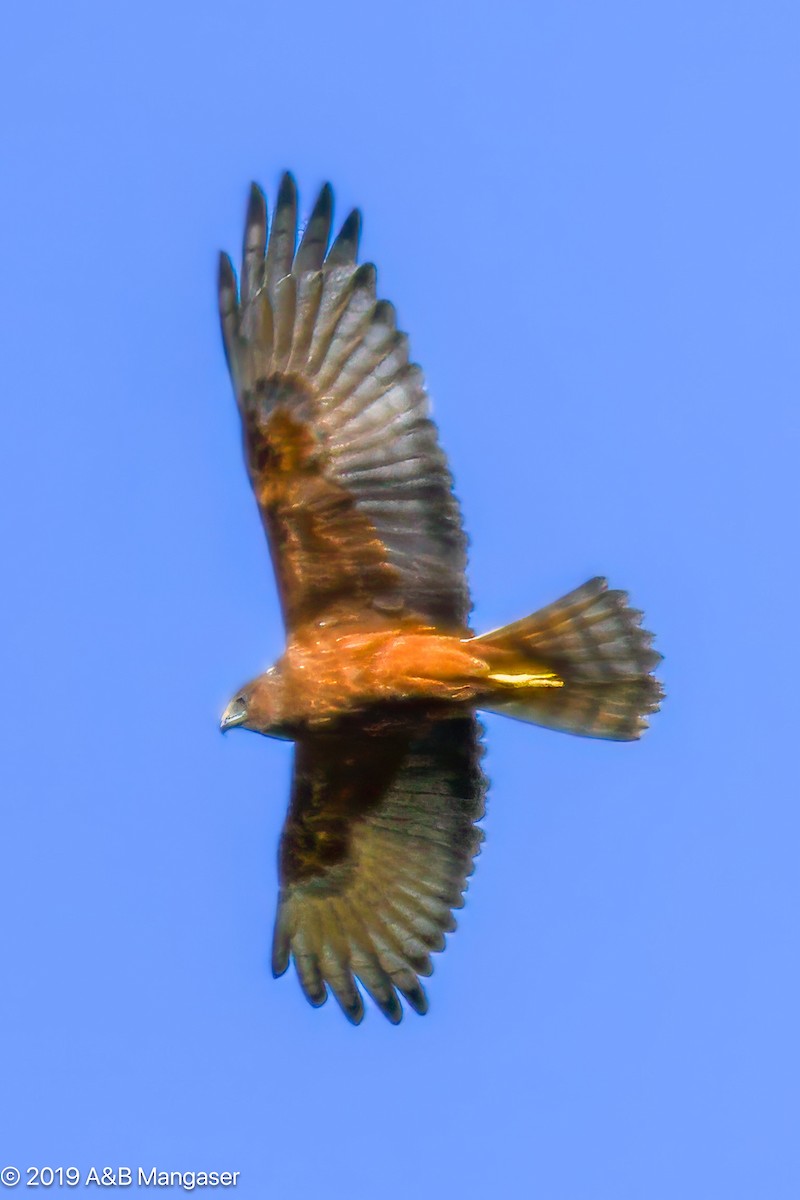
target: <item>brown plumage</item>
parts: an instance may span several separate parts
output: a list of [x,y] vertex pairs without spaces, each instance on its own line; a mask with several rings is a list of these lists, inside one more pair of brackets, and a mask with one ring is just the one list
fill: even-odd
[[285,655],[233,697],[221,727],[241,726],[296,742],[291,802],[279,849],[280,894],[273,949],[273,970],[280,975],[293,957],[302,988],[313,1005],[333,992],[349,1019],[357,1023],[365,1011],[357,980],[392,1023],[402,1018],[401,995],[417,1013],[428,1007],[419,977],[431,974],[430,952],[442,950],[480,845],[485,786],[479,708],[585,736],[627,740],[639,737],[662,695],[652,672],[660,659],[624,594],[595,579],[527,619],[477,638],[469,628],[466,541],[449,471],[429,415],[422,373],[408,358],[407,335],[397,331],[393,306],[376,298],[375,267],[356,263],[361,217],[352,212],[331,244],[332,192],[325,185],[298,243],[296,184],[284,175],[269,235],[266,200],[254,185],[247,214],[240,285],[228,256],[220,257],[219,300],[225,348],[242,420],[247,466],[271,550],[287,635]]

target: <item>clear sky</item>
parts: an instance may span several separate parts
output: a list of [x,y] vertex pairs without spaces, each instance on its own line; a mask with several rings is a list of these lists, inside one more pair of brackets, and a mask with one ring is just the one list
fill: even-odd
[[[240,1170],[239,1198],[537,1197],[546,1200],[795,1200],[800,1193],[797,630],[800,8],[786,0],[437,3],[99,2],[13,4],[2,33],[2,328],[3,715],[0,1165]],[[641,744],[601,744],[489,719],[487,839],[459,925],[430,982],[431,1013],[392,1028],[374,1011],[354,1030],[333,1003],[313,1012],[291,974],[274,983],[267,967],[276,889],[275,849],[287,797],[291,748],[243,733],[220,737],[217,716],[236,688],[277,655],[283,638],[269,561],[245,474],[214,307],[217,250],[237,251],[250,179],[274,193],[283,168],[295,170],[305,214],[325,178],[334,182],[339,217],[357,202],[365,213],[364,248],[424,370],[469,527],[476,626],[490,627],[520,616],[599,573],[628,590],[657,636],[669,699]]]

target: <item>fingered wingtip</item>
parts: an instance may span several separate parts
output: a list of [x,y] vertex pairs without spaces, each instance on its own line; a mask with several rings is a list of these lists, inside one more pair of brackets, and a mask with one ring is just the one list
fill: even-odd
[[287,931],[283,925],[279,915],[274,932],[270,963],[271,973],[275,979],[279,978],[287,971],[290,961],[290,941]]
[[279,186],[277,202],[278,208],[295,200],[297,193],[297,186],[296,181],[292,173],[288,169],[282,174]]
[[369,262],[360,264],[356,269],[353,275],[353,288],[364,288],[374,292],[377,280],[377,269],[373,263]]
[[243,303],[248,303],[260,286],[263,267],[262,262],[266,246],[268,217],[266,198],[261,188],[254,181],[251,185],[244,232],[241,292]]
[[356,208],[349,213],[333,243],[327,259],[329,265],[348,265],[353,263],[357,260],[362,224],[362,220],[360,210]]
[[266,199],[265,194],[260,184],[256,181],[251,181],[249,193],[249,204],[256,208],[260,207],[265,209],[266,205]]
[[218,303],[226,361],[230,370],[235,370],[234,365],[236,356],[235,349],[239,323],[239,293],[236,273],[229,255],[221,250],[218,261]]
[[386,1019],[394,1026],[399,1025],[403,1018],[403,1008],[395,993],[394,998],[394,1003],[379,1006],[380,1010]]
[[359,996],[358,1000],[353,1002],[349,1002],[342,1000],[337,996],[343,1013],[347,1019],[352,1025],[357,1026],[361,1024],[364,1018],[365,1012],[363,1002]]
[[254,182],[249,186],[249,195],[247,201],[247,216],[245,220],[245,248],[252,247],[260,243],[262,248],[266,239],[266,196],[259,185]]
[[319,193],[308,222],[303,232],[295,260],[295,271],[299,275],[318,271],[322,268],[330,239],[333,205],[333,195],[330,183],[325,183]]
[[363,221],[361,210],[357,208],[353,208],[349,213],[342,226],[340,237],[351,242],[357,243],[360,237]]
[[227,290],[232,291],[235,299],[237,285],[236,273],[231,259],[228,253],[220,250],[218,258],[218,279],[220,291]]
[[320,189],[315,202],[310,219],[323,219],[330,220],[333,209],[333,189],[331,183],[326,181]]
[[407,1002],[414,1012],[421,1016],[427,1015],[429,1004],[426,991],[419,985],[412,989],[408,989],[404,991],[404,996]]

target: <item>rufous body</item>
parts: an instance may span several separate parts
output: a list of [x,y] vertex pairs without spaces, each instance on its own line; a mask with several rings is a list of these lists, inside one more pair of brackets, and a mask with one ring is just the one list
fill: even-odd
[[[288,641],[286,651],[271,670],[254,680],[246,690],[247,726],[259,732],[311,730],[329,725],[342,717],[381,704],[430,701],[469,705],[490,692],[508,690],[520,676],[513,654],[468,638],[432,630],[410,631],[401,627],[374,631],[308,630]],[[554,674],[541,666],[541,686],[553,686]],[[530,686],[536,667],[527,661],[523,679]]]

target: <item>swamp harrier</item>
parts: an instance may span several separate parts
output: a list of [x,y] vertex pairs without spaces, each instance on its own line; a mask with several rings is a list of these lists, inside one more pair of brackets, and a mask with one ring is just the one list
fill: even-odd
[[485,786],[478,710],[493,711],[573,734],[621,740],[638,739],[662,692],[652,672],[660,658],[625,595],[597,577],[532,616],[476,638],[469,626],[465,536],[449,470],[429,414],[422,370],[409,361],[407,336],[397,330],[393,305],[376,297],[376,267],[357,263],[360,215],[352,211],[331,244],[332,191],[324,186],[298,243],[296,183],[285,174],[269,231],[265,195],[254,185],[247,214],[240,281],[226,255],[220,261],[219,302],[226,355],[242,420],[246,461],[273,560],[286,629],[286,650],[277,663],[238,692],[222,717],[222,729],[238,726],[296,742],[292,794],[279,852],[280,891],[272,955],[274,973],[282,974],[293,957],[303,992],[316,1006],[332,991],[348,1018],[357,1024],[365,1012],[359,983],[392,1023],[402,1019],[400,996],[419,1014],[428,1008],[420,977],[431,974],[431,952],[442,950],[480,845]]

